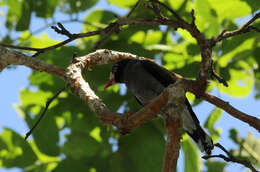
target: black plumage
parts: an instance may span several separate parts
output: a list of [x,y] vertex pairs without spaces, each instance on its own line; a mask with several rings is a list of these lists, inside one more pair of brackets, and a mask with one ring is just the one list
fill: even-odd
[[[144,105],[156,97],[169,85],[175,82],[175,80],[172,76],[169,71],[155,63],[151,61],[147,60],[128,59],[124,59],[115,64],[112,68],[112,73],[110,82],[104,87],[106,88],[116,83],[122,83],[126,84],[127,88],[133,93],[137,100],[141,105]],[[211,137],[207,135],[200,125],[198,119],[193,111],[191,105],[186,98],[185,105],[186,103],[186,108],[184,109],[184,113],[182,117],[183,121],[183,126],[184,130],[188,133],[197,144],[203,153],[204,150],[207,154],[211,154],[211,150],[214,148],[213,143]]]

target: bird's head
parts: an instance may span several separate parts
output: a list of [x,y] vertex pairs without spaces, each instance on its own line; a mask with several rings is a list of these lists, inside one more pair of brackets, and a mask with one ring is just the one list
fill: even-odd
[[104,90],[113,85],[117,83],[124,83],[123,74],[124,76],[124,71],[127,65],[132,59],[123,59],[112,66],[112,69],[110,73],[110,81],[105,85]]

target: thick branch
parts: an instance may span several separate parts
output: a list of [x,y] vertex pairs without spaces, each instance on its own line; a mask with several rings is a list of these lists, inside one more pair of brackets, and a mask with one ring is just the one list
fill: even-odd
[[39,71],[43,71],[54,75],[59,77],[63,79],[65,79],[65,69],[49,64],[45,63],[45,62],[31,57],[16,51],[10,50],[9,50],[6,48],[0,47],[0,72],[6,67],[11,64],[14,65],[24,65],[28,67]]
[[176,86],[170,90],[168,91],[170,92],[167,105],[165,107],[162,111],[165,119],[166,128],[167,132],[167,139],[166,143],[164,161],[163,172],[175,172],[177,169],[177,162],[179,155],[180,143],[181,137],[182,121],[181,117],[183,113],[185,106],[185,92],[183,88],[185,87],[182,82],[181,83],[179,79],[174,85]]
[[[70,84],[78,89],[77,93],[81,98],[87,102],[92,110],[98,114],[101,114],[100,117],[102,121],[105,120],[110,124],[115,124],[119,114],[111,112],[99,98],[95,94],[90,88],[81,75],[81,70],[76,68],[83,68],[87,66],[104,64],[117,62],[121,59],[126,58],[138,58],[137,56],[129,53],[125,53],[108,50],[98,50],[85,56],[80,57],[75,59],[77,62],[69,67],[70,68],[67,72],[68,79],[66,79],[65,74],[65,69],[48,64],[43,61],[39,60],[18,52],[4,48],[0,48],[0,71],[1,71],[10,64],[15,65],[24,65],[39,71],[43,71],[54,75],[59,77],[65,80],[69,80]],[[210,94],[205,92],[201,94],[197,82],[183,78],[182,76],[174,73],[172,73],[173,78],[182,79],[187,90],[211,103],[220,108],[224,110],[231,115],[236,118],[247,123],[254,128],[260,132],[260,120],[255,117],[242,112],[232,106],[228,103]],[[155,99],[155,106],[151,103],[147,108],[151,110],[147,110],[136,112],[139,114],[144,113],[148,116],[138,119],[129,117],[130,123],[134,123],[136,127],[126,127],[127,131],[129,128],[130,130],[137,127],[147,119],[152,118],[157,113],[152,113],[162,107],[167,101],[168,93],[162,93],[162,95]],[[100,110],[94,110],[100,106]],[[112,115],[103,115],[105,114],[114,114]],[[76,74],[73,73],[75,68]],[[138,123],[139,120],[143,122]],[[88,101],[89,98],[92,101]]]
[[166,119],[167,140],[166,143],[165,150],[164,161],[163,172],[175,172],[176,170],[178,157],[179,157],[180,142],[181,136],[181,122],[179,118],[175,118],[177,119]]
[[110,62],[115,62],[121,59],[126,58],[137,58],[137,56],[132,54],[113,51],[107,50],[98,50],[98,51],[91,53],[86,56],[80,57],[75,59],[73,64],[70,65],[67,70],[67,77],[68,81],[71,85],[75,93],[89,105],[90,109],[98,115],[103,123],[107,124],[111,124],[117,126],[122,133],[126,133],[135,128],[139,126],[145,122],[150,120],[154,118],[160,110],[166,103],[168,99],[168,91],[163,92],[160,96],[152,101],[149,105],[137,112],[128,119],[117,113],[111,112],[107,107],[101,100],[91,89],[88,83],[84,79],[81,74],[83,69],[89,66],[93,65],[97,65],[106,64]]
[[[65,80],[78,87],[78,95],[89,104],[92,110],[98,114],[102,114],[100,116],[101,120],[106,120],[110,124],[114,124],[119,114],[113,113],[109,110],[108,110],[103,102],[99,101],[100,100],[90,88],[89,86],[81,76],[81,71],[76,68],[80,67],[80,68],[92,65],[98,65],[117,62],[121,59],[126,58],[138,58],[137,56],[129,53],[125,53],[108,50],[98,50],[85,56],[80,57],[75,59],[78,62],[70,66],[70,74],[68,72],[66,75],[71,75],[67,80],[65,74],[65,69],[48,64],[43,61],[39,60],[18,52],[4,48],[0,48],[0,71],[1,71],[10,64],[15,65],[24,65],[36,70],[41,71],[49,73],[59,77]],[[205,92],[201,95],[197,82],[183,78],[182,76],[174,73],[172,73],[173,78],[182,79],[182,81],[187,88],[187,90],[211,103],[220,108],[224,110],[231,115],[236,118],[242,121],[247,123],[254,128],[260,132],[260,121],[257,117],[251,116],[247,114],[240,111],[232,106],[228,103],[210,94]],[[151,112],[156,111],[162,107],[167,100],[168,93],[163,93],[159,98],[155,100],[156,104],[160,104],[155,106],[154,107],[152,103],[148,106],[150,110],[146,110],[137,112],[139,114],[146,112],[146,117],[140,118],[138,119],[129,117],[130,122],[135,124],[135,127],[125,127],[128,129],[132,129],[137,127],[147,119],[152,118],[156,113]],[[99,107],[100,104],[101,110],[96,111],[95,108]],[[93,99],[93,101],[88,101],[89,97]],[[77,73],[73,74],[74,67]],[[138,120],[143,121],[138,124]],[[105,114],[114,114],[112,115],[103,115]]]

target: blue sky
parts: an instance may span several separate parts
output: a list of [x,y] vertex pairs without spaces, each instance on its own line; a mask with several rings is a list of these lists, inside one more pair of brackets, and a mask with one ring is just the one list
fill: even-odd
[[[24,88],[29,86],[28,77],[31,72],[29,68],[23,66],[19,66],[14,69],[6,69],[0,73],[0,93],[1,97],[0,99],[1,103],[0,114],[0,132],[4,126],[5,127],[11,128],[21,134],[25,134],[28,130],[28,128],[25,123],[15,111],[13,107],[14,104],[19,104],[19,93],[20,89]],[[227,148],[235,148],[232,142],[228,137],[230,128],[236,128],[239,130],[239,134],[244,138],[248,132],[252,132],[255,137],[260,138],[260,134],[256,130],[244,123],[232,117],[228,113],[223,113],[221,119],[216,123],[216,127],[222,128],[222,132],[221,137],[219,142]],[[254,100],[255,91],[252,91],[249,96],[241,99],[233,98],[227,95],[220,93],[216,91],[211,92],[226,101],[230,102],[233,106],[238,108],[238,109],[251,115],[257,116],[259,117],[260,110],[259,109],[260,104],[260,100]],[[202,124],[204,123],[208,115],[214,108],[214,106],[206,102],[204,102],[198,106],[194,107],[194,110]],[[103,1],[99,3],[93,8],[100,8],[104,9],[117,10],[120,14],[124,14],[126,12],[114,6],[110,6],[104,1]],[[44,25],[44,21],[34,18],[31,28],[34,30]],[[48,28],[46,31],[49,36],[54,39],[63,39],[63,37],[55,33],[52,29]],[[79,24],[73,23],[71,24],[66,24],[65,26],[74,32],[80,32]],[[225,169],[228,171],[240,170],[241,166],[237,164],[230,163],[229,167]],[[179,163],[179,171],[183,171],[183,163]],[[8,172],[17,172],[21,170],[16,169],[12,169]],[[4,21],[3,16],[0,20],[0,28]],[[58,14],[56,18],[62,18],[65,16]],[[0,169],[0,172],[3,172],[7,170]],[[81,16],[87,15],[86,13],[82,13]],[[0,10],[7,10],[5,9],[0,7]],[[182,154],[179,161],[182,161]],[[219,153],[219,151],[215,152],[215,153]]]

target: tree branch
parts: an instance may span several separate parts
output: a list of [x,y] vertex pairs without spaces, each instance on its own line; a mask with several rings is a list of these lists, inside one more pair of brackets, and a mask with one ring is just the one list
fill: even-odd
[[25,141],[31,134],[38,125],[39,123],[46,113],[46,110],[47,112],[49,106],[53,100],[57,98],[60,94],[62,92],[68,87],[68,84],[66,84],[65,87],[64,87],[61,89],[53,96],[49,99],[48,100],[46,103],[45,107],[40,116],[36,122],[31,129],[27,132],[25,138],[24,137]]
[[[24,65],[36,70],[46,72],[57,76],[66,81],[69,81],[71,85],[75,85],[72,87],[77,87],[77,94],[84,100],[88,103],[91,109],[98,114],[102,121],[108,121],[105,123],[114,125],[115,124],[120,125],[114,120],[118,119],[118,115],[121,118],[120,114],[111,112],[99,98],[95,94],[90,88],[81,75],[81,69],[77,69],[83,67],[94,65],[98,65],[110,63],[114,63],[124,58],[138,58],[142,59],[144,57],[138,57],[135,55],[129,53],[125,53],[103,49],[104,50],[98,50],[85,56],[79,57],[74,60],[77,62],[70,65],[67,71],[67,78],[65,75],[65,69],[48,64],[42,61],[23,54],[15,51],[9,50],[0,47],[0,72],[6,67],[11,64],[16,65]],[[172,72],[172,76],[177,79],[181,79],[188,91],[192,92],[194,95],[199,96],[205,100],[218,107],[224,110],[231,115],[236,118],[242,121],[247,123],[251,126],[255,128],[260,133],[260,121],[257,117],[251,116],[247,114],[240,111],[232,106],[228,103],[206,92],[202,94],[200,92],[200,88],[197,83],[197,81],[189,80],[182,77],[182,76]],[[133,127],[126,126],[126,130],[130,130],[137,127],[143,123],[147,119],[153,118],[160,110],[163,105],[167,102],[168,98],[167,99],[168,93],[162,93],[158,98],[154,100],[154,104],[152,103],[147,106],[148,109],[141,110],[135,114],[140,114],[145,113],[144,118],[131,118],[127,119],[136,125]],[[100,110],[94,110],[100,106]],[[77,71],[74,75],[73,69]],[[91,99],[90,103],[88,99]],[[111,114],[109,115],[103,115],[105,114]],[[139,124],[139,120],[142,121]]]
[[260,12],[259,12],[255,14],[253,18],[252,18],[241,27],[235,30],[231,31],[223,30],[216,38],[212,38],[212,46],[213,46],[217,45],[215,44],[223,40],[233,36],[249,32],[253,30],[258,31],[256,32],[260,32],[258,29],[250,25],[259,18],[260,18]]
[[181,81],[182,80],[177,80],[173,87],[171,89],[167,88],[169,91],[168,102],[167,104],[162,110],[165,120],[166,127],[167,133],[167,139],[165,149],[163,172],[175,172],[177,169],[177,161],[179,156],[180,142],[181,138],[182,122],[182,115],[185,108],[185,93],[184,89],[185,87]]
[[[121,31],[121,27],[120,27],[121,25],[119,23],[120,17],[117,16],[118,20],[115,22],[109,25],[111,25],[110,31],[109,29],[107,32],[104,32],[104,36],[95,44],[94,49],[95,50],[97,50],[103,42],[109,38],[113,33],[119,33]],[[140,3],[141,1],[142,0],[138,0],[131,10],[127,13],[125,18],[129,18]]]
[[196,96],[200,96],[200,98],[201,98],[222,109],[235,118],[239,119],[239,120],[244,122],[248,124],[259,132],[260,132],[260,119],[257,118],[257,117],[249,115],[241,111],[240,111],[231,105],[230,104],[229,102],[224,101],[221,99],[209,93],[205,92],[201,94],[200,87],[197,82],[198,81],[189,80],[173,72],[172,71],[172,76],[176,79],[182,79],[182,81],[186,87],[188,91],[192,93]]
[[43,71],[54,75],[59,77],[65,80],[65,69],[63,68],[57,67],[57,66],[46,63],[43,61],[31,57],[16,51],[5,49],[7,48],[0,47],[0,72],[6,67],[9,65],[24,65],[28,67],[39,71]]
[[179,158],[179,154],[181,135],[181,120],[178,118],[174,119],[166,119],[167,140],[166,143],[165,148],[164,163],[163,168],[163,172],[174,172],[176,171],[178,156]]
[[236,158],[224,148],[221,144],[218,143],[214,145],[217,147],[218,147],[228,155],[226,156],[222,154],[216,155],[207,155],[202,157],[202,158],[208,160],[206,159],[215,158],[220,158],[227,162],[233,162],[238,163],[248,168],[253,172],[258,172],[249,161],[245,160],[241,160]]
[[151,8],[151,9],[162,23],[171,23],[167,25],[174,27],[173,28],[176,30],[179,28],[185,29],[196,39],[199,46],[201,50],[201,54],[202,60],[201,60],[199,73],[197,78],[199,86],[200,86],[200,94],[202,94],[206,90],[208,75],[210,73],[212,65],[212,57],[211,59],[212,53],[212,48],[210,40],[206,39],[202,33],[200,32],[195,24],[195,21],[194,10],[191,11],[192,22],[190,23],[187,22],[183,19],[172,9],[167,5],[157,0],[150,0],[153,4],[157,4],[161,6],[171,13],[174,17],[176,19],[172,20],[174,19],[171,20],[164,16],[162,16],[161,12],[158,12],[159,8],[158,7],[154,8],[156,7]]

